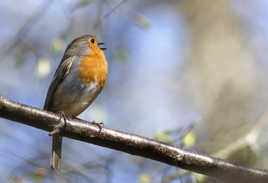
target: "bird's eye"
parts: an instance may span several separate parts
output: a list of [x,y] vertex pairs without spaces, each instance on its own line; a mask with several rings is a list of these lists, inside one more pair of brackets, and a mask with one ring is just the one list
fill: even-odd
[[94,41],[96,40],[92,39],[89,41],[94,44],[96,42]]

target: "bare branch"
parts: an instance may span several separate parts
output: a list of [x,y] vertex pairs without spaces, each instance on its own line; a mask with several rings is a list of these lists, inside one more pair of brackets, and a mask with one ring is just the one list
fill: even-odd
[[[100,129],[98,125],[79,119],[73,119],[71,120],[67,120],[65,130],[61,135],[74,139],[125,152],[130,154],[139,156],[162,162],[167,164],[210,176],[226,182],[234,182],[239,183],[246,182],[263,183],[268,182],[268,171],[242,167],[216,158],[185,150],[144,137],[115,130],[103,127]],[[58,114],[42,110],[25,105],[17,103],[7,99],[0,97],[0,116],[10,120],[15,121],[41,129],[49,131],[62,120]]]

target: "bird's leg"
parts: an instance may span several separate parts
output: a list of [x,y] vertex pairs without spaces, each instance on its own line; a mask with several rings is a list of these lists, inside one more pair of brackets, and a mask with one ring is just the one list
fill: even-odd
[[[68,118],[68,116],[62,111],[61,110],[58,114],[60,115],[60,123],[54,127],[53,131],[52,131],[48,134],[51,136],[58,134],[64,129],[66,125],[66,121]],[[63,122],[62,120],[63,117]]]

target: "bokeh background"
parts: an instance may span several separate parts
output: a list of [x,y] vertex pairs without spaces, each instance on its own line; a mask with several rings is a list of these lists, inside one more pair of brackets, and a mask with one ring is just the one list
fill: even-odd
[[[92,106],[80,115],[82,119],[102,122],[108,127],[157,139],[175,145],[203,152],[241,164],[247,167],[268,168],[268,159],[265,155],[268,150],[267,139],[267,122],[268,89],[267,76],[268,66],[266,57],[268,36],[268,2],[264,0],[169,0],[165,1],[153,0],[142,1],[112,0],[38,0],[10,0],[0,2],[0,95],[19,102],[39,108],[43,107],[47,89],[67,45],[76,37],[88,33],[96,36],[99,41],[103,41],[108,49],[105,54],[109,63],[109,78],[103,91]],[[61,175],[54,175],[49,168],[49,157],[51,149],[51,139],[46,132],[0,118],[0,182],[32,183],[48,182],[146,183],[155,182],[209,182],[207,178],[149,160],[104,148],[64,138],[63,149],[63,166]]]

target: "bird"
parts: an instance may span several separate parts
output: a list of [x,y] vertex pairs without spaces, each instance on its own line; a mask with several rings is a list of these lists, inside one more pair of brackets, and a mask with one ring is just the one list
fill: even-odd
[[[56,70],[47,92],[44,106],[44,110],[50,111],[55,113],[59,113],[64,120],[78,116],[81,113],[88,107],[89,107],[102,90],[106,82],[108,74],[108,66],[106,58],[103,51],[107,48],[99,47],[105,44],[101,42],[99,43],[93,35],[86,34],[74,39],[67,47],[60,63]],[[59,123],[50,134],[52,137],[52,151],[50,164],[51,168],[57,172],[60,172],[61,166],[61,155],[62,137],[60,134],[65,124]]]

